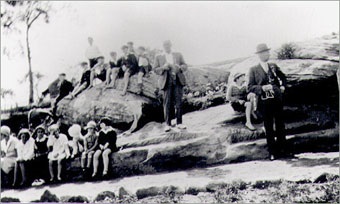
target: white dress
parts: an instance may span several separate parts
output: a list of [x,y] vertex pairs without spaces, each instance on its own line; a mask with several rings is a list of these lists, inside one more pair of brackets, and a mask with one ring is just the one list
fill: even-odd
[[63,159],[67,156],[70,156],[70,151],[68,145],[68,141],[67,136],[63,134],[59,134],[59,138],[57,139],[54,135],[50,135],[47,144],[48,147],[52,147],[52,151],[48,154],[48,159],[51,160],[59,160]]

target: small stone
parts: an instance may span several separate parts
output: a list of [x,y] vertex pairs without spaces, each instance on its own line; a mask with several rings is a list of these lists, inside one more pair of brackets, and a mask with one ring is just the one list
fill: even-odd
[[115,195],[114,192],[109,191],[106,191],[99,193],[95,199],[95,201],[102,201],[113,200],[115,199]]
[[45,190],[45,191],[42,195],[40,199],[40,202],[59,202],[59,201],[58,197],[54,194],[52,194],[49,190]]

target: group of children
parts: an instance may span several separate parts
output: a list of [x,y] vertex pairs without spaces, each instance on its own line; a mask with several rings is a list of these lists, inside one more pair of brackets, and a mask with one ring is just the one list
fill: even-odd
[[138,75],[137,79],[138,87],[138,94],[142,94],[142,80],[144,76],[148,74],[151,70],[151,65],[149,60],[147,56],[145,47],[141,46],[137,48],[136,53],[133,46],[133,42],[128,42],[127,45],[123,45],[121,49],[123,54],[124,55],[117,60],[117,52],[110,52],[110,59],[108,63],[105,63],[104,56],[101,55],[98,48],[93,45],[93,39],[89,36],[89,47],[87,50],[86,55],[90,63],[82,61],[81,66],[83,69],[83,73],[79,84],[78,84],[70,95],[72,98],[75,97],[84,90],[90,88],[94,86],[94,80],[97,79],[105,83],[106,88],[116,88],[116,78],[124,78],[124,83],[123,90],[121,94],[123,96],[126,94],[129,83],[130,77],[136,74]]
[[[99,121],[100,131],[96,132],[97,124],[93,121],[88,122],[85,128],[87,133],[83,136],[81,126],[77,124],[72,125],[67,131],[71,140],[64,134],[60,132],[59,123],[53,124],[46,129],[43,125],[37,126],[33,132],[28,129],[21,129],[16,137],[11,131],[8,126],[1,126],[1,169],[3,173],[8,174],[14,169],[13,181],[12,185],[17,186],[20,179],[20,186],[25,186],[37,182],[45,182],[41,179],[46,179],[46,170],[49,169],[50,182],[58,181],[62,180],[62,169],[65,160],[80,156],[81,160],[81,166],[84,173],[88,173],[93,168],[92,177],[98,177],[98,171],[99,163],[102,159],[103,167],[102,177],[107,177],[109,165],[109,155],[114,152],[119,151],[116,145],[117,137],[116,131],[112,128],[110,118],[104,117]],[[33,169],[35,172],[35,177],[27,176]],[[57,172],[56,177],[54,166],[57,163]],[[21,173],[21,179],[18,178]],[[34,168],[38,166],[40,168]]]

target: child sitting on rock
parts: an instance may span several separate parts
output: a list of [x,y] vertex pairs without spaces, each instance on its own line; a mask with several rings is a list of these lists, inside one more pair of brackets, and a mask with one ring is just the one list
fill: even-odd
[[108,117],[104,117],[99,122],[101,129],[99,133],[97,145],[93,161],[93,172],[92,177],[96,177],[98,169],[99,163],[99,157],[102,156],[103,160],[103,177],[107,176],[108,172],[109,159],[109,155],[113,152],[117,152],[116,140],[117,142],[117,135],[115,131],[111,126],[111,121]]
[[151,67],[148,59],[145,53],[145,48],[141,46],[137,48],[138,59],[138,63],[139,69],[137,81],[138,87],[138,94],[141,94],[142,90],[143,82],[143,76],[147,74],[151,71]]
[[73,124],[68,130],[69,136],[72,137],[72,141],[68,142],[70,143],[70,147],[72,148],[72,152],[71,157],[72,158],[76,157],[79,153],[83,152],[84,148],[82,144],[83,142],[84,144],[84,137],[81,132],[81,128],[80,125],[76,124]]
[[[87,134],[85,135],[83,139],[84,143],[84,152],[82,153],[81,162],[81,166],[84,172],[85,170],[86,172],[86,168],[88,169],[91,167],[92,161],[93,156],[95,152],[95,148],[97,147],[97,140],[98,136],[96,132],[96,123],[93,121],[89,121],[91,122],[88,122],[86,127],[84,128],[87,130]],[[86,159],[87,161],[87,166],[86,163]]]
[[49,148],[49,152],[48,156],[49,162],[49,170],[51,178],[50,181],[54,181],[55,175],[54,177],[53,165],[56,161],[58,166],[57,171],[57,178],[60,182],[61,178],[62,163],[65,159],[69,159],[70,153],[68,145],[68,140],[66,135],[60,133],[59,126],[55,124],[51,126],[50,127],[49,129],[50,133],[47,145]]
[[231,83],[228,88],[226,98],[230,102],[233,109],[237,112],[245,112],[246,114],[246,121],[245,125],[248,129],[252,131],[256,130],[251,121],[251,117],[252,113],[254,115],[255,106],[256,102],[256,96],[253,92],[248,94],[247,89],[245,78],[245,74],[241,73],[236,73],[234,76],[234,83]]
[[78,84],[70,95],[70,98],[74,98],[75,97],[79,94],[84,90],[90,86],[91,70],[89,67],[87,62],[82,62],[80,65],[83,69],[82,77],[81,78],[79,84]]

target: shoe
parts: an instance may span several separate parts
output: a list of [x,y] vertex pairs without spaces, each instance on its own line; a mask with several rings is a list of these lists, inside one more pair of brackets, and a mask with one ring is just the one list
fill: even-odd
[[256,129],[252,124],[248,123],[246,123],[245,126],[251,131],[255,131]]
[[60,181],[62,180],[61,177],[57,177],[57,180]]
[[274,161],[275,159],[274,155],[272,154],[270,154],[270,159],[269,157],[270,161]]
[[171,126],[167,125],[164,130],[165,132],[169,132],[171,130]]
[[177,127],[178,129],[183,130],[187,128],[186,126],[182,124],[178,124]]

